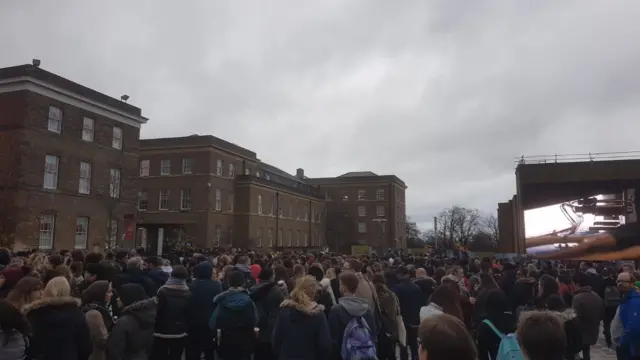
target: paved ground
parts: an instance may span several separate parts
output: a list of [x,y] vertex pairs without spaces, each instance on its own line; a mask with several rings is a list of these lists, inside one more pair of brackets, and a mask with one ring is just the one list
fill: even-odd
[[601,331],[600,339],[596,345],[592,347],[591,352],[591,356],[592,360],[616,360],[616,354],[614,349],[608,349],[605,341]]

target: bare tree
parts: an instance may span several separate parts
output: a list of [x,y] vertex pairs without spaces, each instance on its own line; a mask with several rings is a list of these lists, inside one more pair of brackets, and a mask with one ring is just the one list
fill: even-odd
[[104,249],[112,249],[116,247],[118,243],[118,233],[119,221],[116,212],[120,202],[122,179],[121,170],[114,168],[109,169],[107,188],[103,195],[103,199],[104,203],[107,221],[106,226],[106,232],[104,238]]
[[412,248],[418,248],[424,246],[424,241],[422,238],[422,233],[418,227],[416,223],[409,218],[407,218],[406,223],[406,239],[407,247]]
[[491,215],[484,217],[482,222],[483,228],[483,232],[490,236],[493,246],[496,247],[498,243],[499,235],[498,219],[495,215],[491,214]]
[[481,217],[478,209],[469,209],[458,206],[454,206],[444,210],[437,216],[437,222],[438,228],[435,235],[439,241],[438,245],[442,244],[447,248],[453,248],[456,242],[465,247],[472,238],[481,228]]

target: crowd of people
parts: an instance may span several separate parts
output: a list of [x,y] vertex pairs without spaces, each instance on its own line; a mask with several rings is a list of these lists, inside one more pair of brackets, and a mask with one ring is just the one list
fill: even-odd
[[0,251],[0,360],[180,360],[249,360],[355,359],[404,360],[521,360],[590,360],[590,349],[598,340],[602,321],[607,345],[616,352],[619,360],[640,359],[640,295],[636,290],[634,266],[619,267],[612,263],[509,262],[490,259],[450,259],[433,256],[360,255],[355,257],[329,253],[261,253],[236,251],[206,255],[196,254],[171,260],[145,255],[144,250],[86,254],[81,251],[63,251],[53,254]]

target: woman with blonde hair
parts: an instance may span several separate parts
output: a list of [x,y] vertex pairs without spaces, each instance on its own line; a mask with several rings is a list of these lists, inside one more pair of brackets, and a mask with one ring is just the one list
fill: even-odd
[[50,280],[45,287],[42,298],[24,306],[22,310],[32,326],[33,334],[30,345],[27,351],[29,358],[44,360],[71,359],[88,359],[93,349],[89,328],[80,307],[80,300],[70,296],[71,291],[68,281],[61,275]]
[[290,299],[283,302],[276,323],[272,337],[272,346],[277,359],[329,359],[331,355],[331,341],[327,319],[324,313],[324,306],[318,304],[313,301],[317,287],[315,278],[308,276],[303,276],[297,280]]
[[26,276],[19,280],[12,290],[11,290],[5,299],[16,307],[16,308],[21,309],[28,304],[40,299],[42,296],[44,285],[42,281],[38,278],[33,276]]

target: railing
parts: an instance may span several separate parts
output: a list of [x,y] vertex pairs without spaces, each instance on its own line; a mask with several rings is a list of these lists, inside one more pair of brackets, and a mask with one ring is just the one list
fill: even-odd
[[623,152],[607,152],[578,154],[564,154],[542,155],[523,156],[514,158],[514,162],[518,164],[535,164],[554,163],[577,162],[608,161],[606,160],[629,160],[640,159],[640,151],[625,151]]

